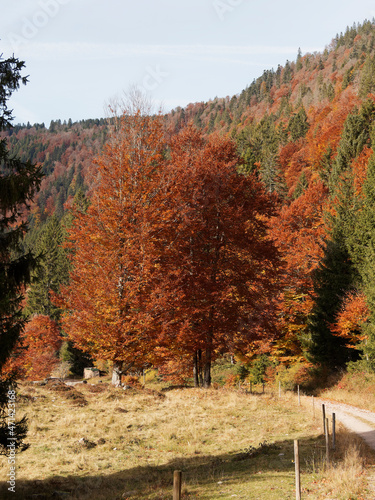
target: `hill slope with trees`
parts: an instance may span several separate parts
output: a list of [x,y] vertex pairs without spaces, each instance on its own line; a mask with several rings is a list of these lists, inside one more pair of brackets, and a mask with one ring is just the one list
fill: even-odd
[[[263,336],[267,341],[252,341],[230,352],[246,367],[262,354],[269,374],[286,368],[297,373],[295,380],[302,380],[311,367],[320,368],[320,373],[343,368],[350,362],[370,370],[375,370],[375,293],[374,289],[375,249],[374,230],[375,204],[373,193],[375,170],[374,144],[375,90],[375,22],[365,21],[336,36],[322,53],[303,54],[299,51],[295,60],[267,71],[236,96],[216,99],[179,108],[162,117],[166,142],[176,136],[184,127],[193,125],[200,130],[204,139],[221,136],[234,142],[238,159],[237,169],[244,177],[251,176],[260,182],[273,201],[274,214],[266,216],[267,232],[279,252],[280,262],[273,298],[272,328],[277,333]],[[113,132],[114,122],[110,120],[90,120],[77,123],[52,122],[48,129],[43,125],[18,126],[3,133],[12,152],[25,160],[41,163],[45,176],[31,213],[30,226],[32,230],[23,244],[38,253],[46,246],[45,227],[53,216],[64,232],[71,223],[70,209],[74,204],[87,205],[100,185],[97,166],[94,161]],[[58,293],[64,278],[56,285],[45,284],[44,297]],[[32,305],[37,279],[31,289],[27,310],[29,314],[41,314]],[[61,273],[61,255],[54,271]],[[55,310],[53,320],[59,322],[59,312]]]

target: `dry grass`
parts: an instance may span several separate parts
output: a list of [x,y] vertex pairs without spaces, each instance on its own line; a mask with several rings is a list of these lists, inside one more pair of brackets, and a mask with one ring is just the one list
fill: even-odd
[[[31,448],[17,457],[17,493],[11,498],[25,500],[29,498],[57,498],[94,500],[125,499],[170,499],[173,469],[183,470],[183,499],[207,499],[207,500],[236,498],[275,500],[295,498],[294,485],[293,440],[299,438],[301,447],[302,483],[305,490],[304,498],[367,498],[355,496],[359,487],[364,495],[366,478],[363,456],[373,456],[359,447],[351,436],[341,430],[340,441],[345,444],[343,450],[336,452],[336,466],[327,469],[324,464],[324,450],[319,417],[313,418],[309,405],[299,407],[295,395],[284,394],[280,401],[276,394],[250,395],[242,392],[225,390],[175,389],[162,392],[154,390],[117,390],[106,384],[81,384],[70,390],[62,390],[61,387],[21,385],[18,397],[18,417],[27,412],[30,424],[28,438]],[[341,497],[335,495],[344,477],[348,477]],[[0,474],[5,477],[9,466],[3,461],[0,468]]]
[[372,411],[375,411],[375,374],[365,372],[363,373],[344,373],[339,381],[329,389],[326,389],[319,395],[326,399],[330,399],[348,404]]
[[337,447],[335,451],[330,453],[332,456],[329,464],[326,463],[325,453],[320,453],[320,456],[314,456],[310,458],[310,462],[306,463],[306,471],[310,471],[317,478],[305,490],[305,497],[310,499],[361,500],[370,500],[374,498],[374,492],[371,487],[370,483],[371,477],[371,467],[374,462],[374,453],[365,445],[361,439],[346,431],[346,429],[340,425],[338,429],[337,438]]

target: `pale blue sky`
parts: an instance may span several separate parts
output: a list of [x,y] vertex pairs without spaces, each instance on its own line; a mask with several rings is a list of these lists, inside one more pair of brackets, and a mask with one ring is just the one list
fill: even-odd
[[295,60],[299,46],[303,53],[323,50],[337,33],[356,22],[362,22],[375,16],[375,2],[367,0],[283,0],[43,0],[11,0],[1,6],[0,31],[0,50],[5,58],[12,54],[26,62],[26,74],[30,75],[29,84],[14,94],[9,104],[14,110],[15,122],[44,122],[48,126],[51,119],[75,120],[105,116],[105,105],[113,98],[120,95],[132,85],[136,85],[167,111],[174,107],[239,93],[266,69],[276,68],[287,60]]

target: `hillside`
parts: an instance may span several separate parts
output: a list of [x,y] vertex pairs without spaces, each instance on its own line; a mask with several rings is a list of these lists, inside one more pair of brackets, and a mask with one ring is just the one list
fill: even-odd
[[[375,310],[375,292],[373,281],[375,259],[373,222],[375,217],[375,200],[372,192],[375,179],[375,159],[373,155],[375,102],[375,22],[365,21],[336,36],[322,53],[306,54],[298,53],[295,61],[289,61],[275,70],[267,70],[238,95],[218,99],[205,103],[192,103],[183,109],[179,108],[164,116],[165,129],[170,137],[191,121],[208,136],[214,134],[227,135],[235,141],[241,161],[239,168],[244,175],[254,173],[274,197],[277,213],[268,221],[269,235],[275,243],[282,258],[282,270],[279,277],[282,291],[274,300],[274,323],[278,332],[269,342],[251,346],[235,355],[246,366],[261,352],[268,357],[264,367],[269,373],[287,369],[293,382],[311,383],[311,366],[323,368],[319,375],[345,367],[348,362],[355,362],[364,357],[361,366],[371,370],[375,367],[373,323]],[[90,120],[77,123],[52,122],[48,129],[43,125],[18,126],[7,132],[11,151],[25,159],[42,163],[45,177],[31,213],[30,224],[32,231],[26,246],[36,249],[39,235],[54,214],[60,221],[78,193],[85,192],[88,199],[95,189],[97,180],[94,158],[101,150],[109,134],[110,122],[103,120]]]
[[[272,184],[277,176],[287,177],[287,188],[294,190],[295,178],[299,172],[294,172],[294,179],[289,179],[291,173],[281,171],[297,148],[302,150],[320,132],[333,137],[319,137],[321,151],[324,147],[324,141],[328,139],[334,155],[346,116],[354,107],[359,105],[375,88],[374,64],[375,36],[374,25],[368,21],[348,28],[344,34],[337,35],[322,53],[298,53],[295,61],[288,61],[274,70],[267,70],[239,94],[207,102],[193,103],[183,108],[177,108],[165,116],[166,129],[172,134],[191,121],[208,134],[215,132],[230,134],[237,142],[239,151],[247,169],[254,169],[258,162],[261,175]],[[57,209],[60,218],[62,214],[62,206],[85,182],[86,188],[91,186],[92,159],[99,153],[108,136],[108,119],[92,119],[74,123],[70,120],[63,123],[59,120],[52,121],[48,129],[42,124],[15,126],[7,134],[12,152],[33,162],[42,163],[45,177],[38,199],[39,211],[43,221],[44,214],[51,215]],[[308,168],[320,160],[314,156],[318,152],[310,151]],[[310,132],[303,145],[297,140],[305,137]],[[272,166],[275,171],[266,173]]]
[[79,189],[87,190],[94,182],[93,159],[101,150],[107,138],[108,128],[106,119],[87,120],[76,123],[68,122],[52,121],[48,129],[44,124],[39,125],[15,126],[7,133],[9,146],[13,154],[19,156],[23,161],[27,159],[32,162],[42,164],[44,176],[32,215],[32,225],[34,220],[38,224],[45,221],[48,217],[54,214],[60,219],[64,212],[64,204],[73,198]]

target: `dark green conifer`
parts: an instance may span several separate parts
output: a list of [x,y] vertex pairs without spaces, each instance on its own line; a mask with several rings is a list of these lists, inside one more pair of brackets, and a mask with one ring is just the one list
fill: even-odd
[[[21,218],[40,185],[42,175],[40,169],[29,162],[23,162],[8,151],[6,141],[4,138],[0,142],[0,454],[7,455],[10,450],[9,445],[13,443],[18,451],[28,448],[24,441],[27,431],[27,422],[25,417],[8,427],[10,397],[15,393],[16,386],[16,374],[8,375],[2,374],[4,365],[11,355],[23,329],[25,322],[22,312],[22,290],[29,280],[31,271],[35,263],[34,259],[30,253],[22,254],[20,250],[20,242],[27,228],[26,223],[21,222]],[[12,110],[7,109],[7,102],[14,90],[18,89],[21,83],[26,83],[27,79],[21,76],[21,72],[24,67],[24,63],[15,58],[3,59],[0,55],[0,130],[11,126]]]
[[309,318],[309,329],[311,337],[309,349],[309,357],[314,363],[323,365],[333,371],[344,366],[349,361],[358,358],[358,353],[352,349],[346,347],[346,340],[333,334],[329,326],[335,323],[335,318],[341,307],[343,298],[353,285],[355,272],[347,249],[343,243],[343,237],[336,231],[326,243],[324,255],[319,267],[314,274],[314,290],[316,297],[313,309]]
[[32,283],[28,294],[26,310],[28,314],[43,314],[57,320],[59,316],[59,309],[51,302],[51,292],[58,293],[60,289],[61,284],[66,284],[68,280],[69,266],[66,252],[62,245],[65,235],[60,223],[55,214],[47,222],[40,234],[35,246],[34,251],[38,257],[38,265],[32,276]]
[[292,141],[296,141],[296,140],[305,136],[309,128],[309,125],[307,120],[307,116],[304,108],[303,107],[295,114],[293,114],[289,121],[288,125],[288,129]]

